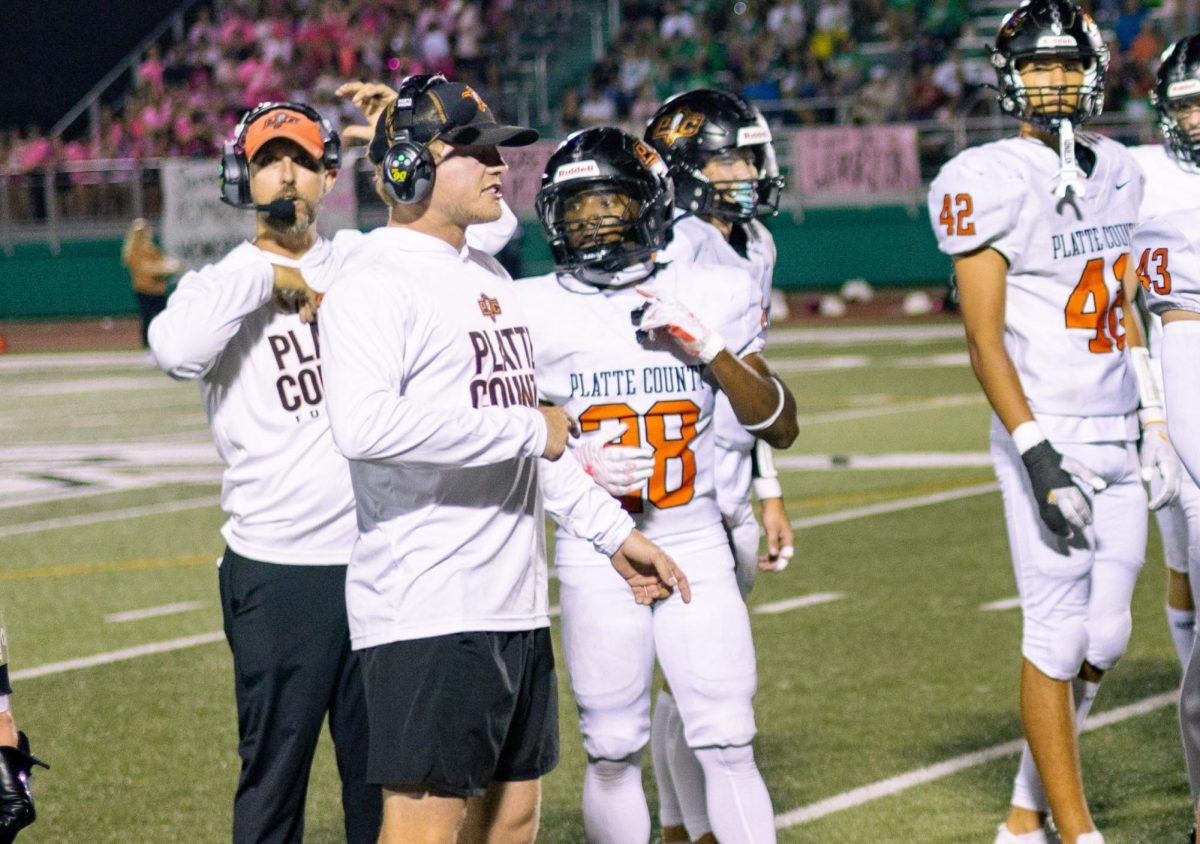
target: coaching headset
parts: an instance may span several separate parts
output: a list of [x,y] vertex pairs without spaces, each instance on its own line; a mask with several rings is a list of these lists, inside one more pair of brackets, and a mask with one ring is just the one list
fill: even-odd
[[283,109],[295,111],[311,119],[320,129],[323,146],[322,166],[327,170],[337,170],[340,164],[341,143],[340,138],[329,122],[315,109],[303,103],[289,102],[267,102],[259,105],[245,114],[235,128],[233,139],[225,142],[220,168],[221,201],[241,209],[251,207],[253,203],[250,193],[250,180],[249,165],[245,153],[245,140],[247,131],[251,124],[268,112]]
[[430,138],[423,142],[414,139],[412,134],[417,106],[421,97],[434,86],[449,82],[442,74],[417,74],[403,79],[396,99],[381,116],[369,149],[369,159],[380,167],[383,189],[399,204],[413,204],[421,202],[430,195],[434,182],[436,166],[428,146],[439,137],[442,127],[436,128]]

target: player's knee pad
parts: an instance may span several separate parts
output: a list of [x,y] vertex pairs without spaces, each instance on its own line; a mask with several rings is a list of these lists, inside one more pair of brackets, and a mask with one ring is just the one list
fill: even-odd
[[639,771],[639,779],[643,755],[643,751],[639,749],[624,757],[616,759],[602,758],[594,758],[589,755],[588,766],[592,774],[600,784],[614,783],[622,780],[632,768]]
[[589,759],[604,760],[623,760],[641,752],[649,740],[649,724],[641,724],[639,720],[632,719],[621,713],[609,711],[592,711],[582,714],[580,722],[584,747]]
[[1057,680],[1068,681],[1077,676],[1088,653],[1089,634],[1086,620],[1082,615],[1056,619],[1052,622],[1039,622],[1026,618],[1023,631],[1022,655],[1045,675]]
[[1130,610],[1126,610],[1088,621],[1088,642],[1086,656],[1087,662],[1099,669],[1107,671],[1113,667],[1126,650],[1131,636],[1132,628],[1132,620]]
[[726,776],[737,777],[757,772],[752,746],[746,745],[695,748],[695,753],[705,771],[707,776],[712,776],[714,771],[722,771]]

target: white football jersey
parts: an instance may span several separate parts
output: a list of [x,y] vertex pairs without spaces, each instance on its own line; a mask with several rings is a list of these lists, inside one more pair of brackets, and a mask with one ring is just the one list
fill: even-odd
[[1191,208],[1165,216],[1155,217],[1138,224],[1133,234],[1133,248],[1136,255],[1146,255],[1146,266],[1143,281],[1150,309],[1157,314],[1174,309],[1200,313],[1200,208]]
[[631,519],[568,458],[551,463],[540,459],[547,439],[545,418],[538,410],[530,320],[514,293],[515,285],[495,259],[470,247],[459,250],[442,240],[404,227],[383,227],[360,239],[320,309],[330,423],[337,446],[349,460],[360,534],[352,552],[346,585],[347,609],[354,648],[460,632],[527,630],[550,624],[543,507],[605,554],[612,554],[630,534]]
[[[655,472],[642,488],[622,501],[640,530],[674,554],[724,546],[728,543],[717,504],[713,472],[714,459],[713,418],[715,392],[698,361],[683,354],[668,337],[640,343],[630,314],[647,302],[633,286],[619,289],[589,287],[569,276],[549,275],[517,281],[532,333],[539,397],[571,412],[587,431],[628,425],[620,444],[648,446],[655,450]],[[675,263],[664,266],[640,286],[684,302],[706,324],[720,332],[730,350],[741,355],[761,349],[761,313],[756,310],[758,288],[747,275],[734,269]],[[586,545],[558,531],[556,561],[561,565],[605,562]]]
[[1081,134],[1078,140],[1095,152],[1096,164],[1085,185],[1085,195],[1067,201],[1054,195],[1053,188],[1060,163],[1057,151],[1034,139],[1011,138],[964,150],[947,163],[931,185],[927,202],[940,250],[952,257],[990,246],[1008,261],[1004,343],[1019,375],[1028,403],[1051,439],[1085,441],[1136,439],[1136,426],[1131,415],[1137,405],[1136,383],[1127,365],[1121,321],[1121,280],[1129,257],[1130,237],[1142,198],[1143,176],[1123,146],[1102,136]]
[[[1157,144],[1130,147],[1129,151],[1141,169],[1146,179],[1144,195],[1139,214],[1139,222],[1200,206],[1200,173],[1185,169],[1179,165],[1164,146]],[[1151,311],[1148,344],[1150,353],[1156,360],[1161,352],[1162,330],[1161,317]],[[1142,251],[1132,252],[1131,257],[1138,262],[1139,276],[1143,281],[1144,289],[1148,283],[1146,275],[1153,275],[1153,264],[1148,265],[1150,257]]]
[[[264,252],[245,242],[219,262],[185,274],[164,311],[150,324],[149,341],[158,364],[173,377],[198,381],[216,449],[226,465],[222,480],[221,507],[230,516],[221,531],[234,552],[259,561],[292,564],[346,564],[357,533],[348,464],[335,449],[326,413],[318,326],[303,324],[298,315],[274,303],[274,271]],[[320,255],[333,257],[329,242],[320,238],[315,248]]]

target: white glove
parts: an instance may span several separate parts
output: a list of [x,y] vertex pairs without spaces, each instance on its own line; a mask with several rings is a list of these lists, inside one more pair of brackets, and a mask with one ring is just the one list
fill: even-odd
[[1139,450],[1142,478],[1146,483],[1151,483],[1156,472],[1162,480],[1156,493],[1148,503],[1151,510],[1157,510],[1175,501],[1179,494],[1181,486],[1181,464],[1168,438],[1165,420],[1158,418],[1142,418],[1142,437]]
[[682,303],[673,299],[663,298],[644,288],[638,288],[638,292],[647,298],[648,303],[641,312],[637,325],[640,332],[645,331],[650,339],[655,340],[657,329],[664,329],[687,355],[701,359],[701,363],[708,364],[725,348],[725,342],[717,332],[708,328]]
[[583,468],[600,487],[615,497],[627,495],[638,489],[654,472],[654,453],[652,448],[616,445],[611,442],[622,436],[628,429],[626,422],[620,425],[582,435],[571,443],[570,452]]

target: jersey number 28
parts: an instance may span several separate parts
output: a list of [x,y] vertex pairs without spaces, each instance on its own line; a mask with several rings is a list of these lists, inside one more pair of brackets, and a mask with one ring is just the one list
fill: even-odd
[[[619,441],[620,446],[639,447],[644,443],[654,449],[654,471],[648,482],[647,497],[656,507],[663,509],[685,505],[693,499],[697,457],[690,447],[696,435],[696,425],[700,412],[698,406],[690,400],[663,400],[653,404],[641,418],[628,404],[618,403],[594,405],[578,416],[583,432],[598,430],[604,420],[615,420],[626,423],[627,429]],[[622,506],[629,512],[638,513],[644,509],[641,491],[621,497]],[[668,469],[673,463],[678,465],[678,485],[668,490]],[[669,433],[667,422],[671,416],[678,426],[678,436]]]

